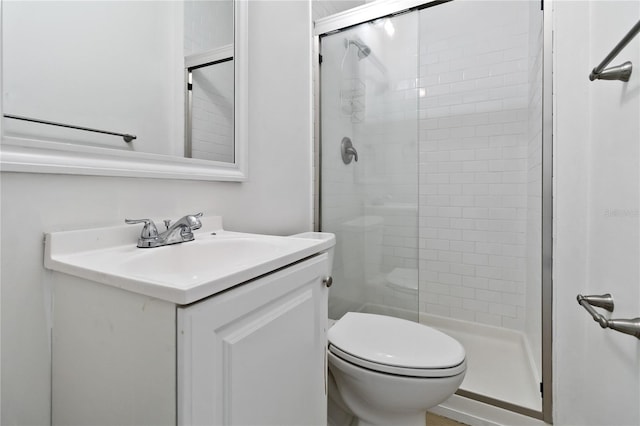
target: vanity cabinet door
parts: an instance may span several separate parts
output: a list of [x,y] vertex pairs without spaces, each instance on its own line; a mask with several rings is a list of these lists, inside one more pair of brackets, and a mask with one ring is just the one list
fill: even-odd
[[321,254],[189,306],[178,308],[178,425],[326,425],[326,361],[327,303],[328,290],[322,280],[329,274],[327,254]]

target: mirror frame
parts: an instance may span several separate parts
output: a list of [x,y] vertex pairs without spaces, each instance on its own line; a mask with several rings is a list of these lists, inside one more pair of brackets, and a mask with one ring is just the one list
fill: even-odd
[[[248,1],[234,0],[234,115],[234,136],[235,163],[228,163],[202,160],[166,155],[126,151],[50,141],[24,138],[2,135],[2,145],[0,151],[0,167],[3,172],[17,172],[153,178],[219,181],[236,181],[240,182],[248,180],[248,39]],[[181,143],[179,151],[182,152],[185,143]]]

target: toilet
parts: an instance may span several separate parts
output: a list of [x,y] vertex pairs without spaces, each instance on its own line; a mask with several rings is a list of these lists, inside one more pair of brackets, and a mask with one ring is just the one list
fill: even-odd
[[[378,425],[392,425],[396,426],[425,425],[426,411],[446,400],[458,389],[465,375],[466,367],[465,351],[461,344],[451,337],[426,325],[394,317],[366,313],[348,312],[328,330],[328,340],[330,419],[355,417],[356,421],[350,424],[359,426]],[[331,410],[346,411],[346,413],[336,413]]]
[[[449,398],[458,388],[462,382],[466,371],[466,357],[464,348],[457,340],[437,330],[422,324],[390,316],[356,312],[348,312],[337,321],[329,319],[328,342],[328,426],[391,426],[425,426],[426,411]],[[413,284],[417,282],[417,270],[397,269],[387,276],[390,286],[402,287],[403,291],[414,292]],[[328,233],[306,232],[291,237],[330,239],[335,237]],[[326,251],[329,255],[329,272],[333,266],[334,252],[332,248]],[[369,218],[364,222],[377,227],[379,220]]]

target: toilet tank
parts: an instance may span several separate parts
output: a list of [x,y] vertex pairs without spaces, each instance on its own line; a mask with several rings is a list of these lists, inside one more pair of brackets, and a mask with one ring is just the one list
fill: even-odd
[[342,244],[341,249],[346,279],[353,285],[360,283],[373,283],[380,272],[383,252],[382,247],[384,231],[384,219],[379,216],[360,216],[347,221],[342,224]]

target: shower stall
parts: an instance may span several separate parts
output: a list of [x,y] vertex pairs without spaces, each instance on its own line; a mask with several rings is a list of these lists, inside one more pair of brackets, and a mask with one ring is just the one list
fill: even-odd
[[467,351],[468,371],[458,395],[550,421],[549,389],[542,399],[542,382],[550,388],[550,299],[549,245],[551,240],[550,215],[550,140],[543,122],[546,28],[540,1],[395,1],[371,3],[316,21],[317,77],[317,185],[316,228],[337,234],[334,279],[329,302],[329,318],[338,319],[349,310],[403,317],[438,328],[459,340]]

